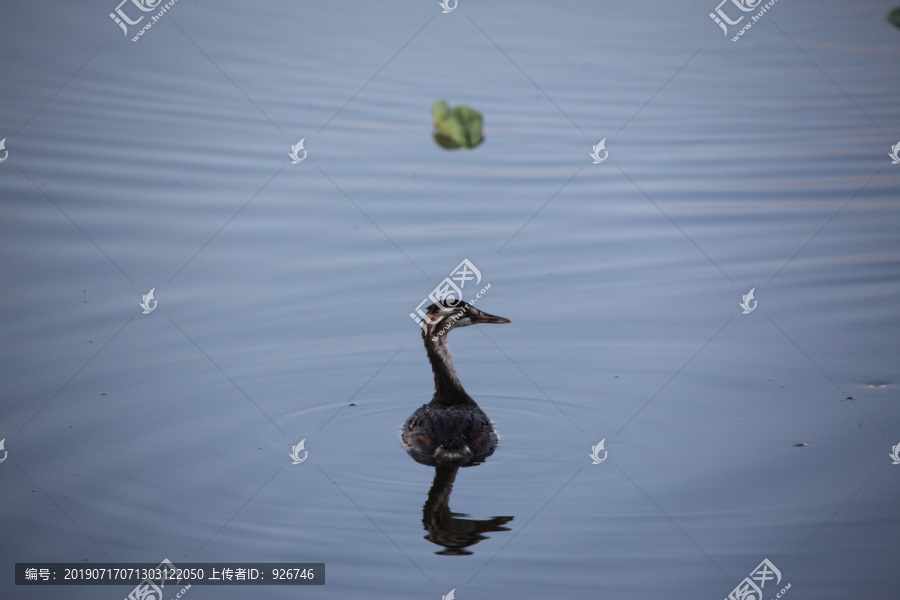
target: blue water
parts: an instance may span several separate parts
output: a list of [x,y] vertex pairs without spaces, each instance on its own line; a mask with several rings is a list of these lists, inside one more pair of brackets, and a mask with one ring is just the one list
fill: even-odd
[[[708,18],[715,1],[616,3],[460,2],[445,15],[437,2],[217,3],[180,0],[134,43],[108,18],[115,2],[29,4],[1,9],[2,136],[9,156],[0,165],[2,197],[0,436],[9,455],[0,465],[4,533],[0,551],[0,598],[120,599],[133,587],[15,587],[15,562],[325,562],[327,585],[307,588],[192,586],[186,598],[439,598],[455,588],[455,598],[724,598],[767,557],[783,576],[763,589],[766,600],[790,583],[784,598],[891,598],[898,584],[900,469],[888,456],[899,441],[900,168],[887,155],[899,138],[900,32],[886,21],[891,2],[777,3],[735,43]],[[431,396],[434,383],[411,312],[466,257],[481,271],[479,307],[513,322],[454,331],[449,340],[461,380],[494,422],[502,442],[485,464],[459,470],[447,506],[468,520],[513,519],[456,557],[424,538],[423,511],[435,471],[408,458],[398,438],[403,420]],[[485,142],[475,150],[444,151],[432,140],[429,107],[439,98],[476,107],[485,118]],[[609,158],[596,166],[587,154],[604,137]],[[157,308],[146,316],[137,304],[153,287]],[[293,165],[287,153],[302,138],[307,157]],[[303,439],[308,458],[295,466],[288,454]],[[588,453],[603,439],[607,460],[593,465]],[[738,305],[752,287],[757,305],[748,315]]]

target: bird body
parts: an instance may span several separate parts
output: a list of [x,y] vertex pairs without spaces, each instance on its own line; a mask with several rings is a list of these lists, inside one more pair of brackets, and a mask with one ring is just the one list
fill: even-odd
[[449,465],[467,466],[477,464],[492,453],[499,439],[488,417],[465,390],[458,378],[447,346],[446,337],[451,329],[481,323],[509,323],[508,319],[487,314],[462,301],[458,301],[451,306],[441,303],[430,305],[423,323],[423,338],[434,375],[435,391],[432,400],[414,412],[404,423],[401,438],[408,452],[416,461],[430,466]]
[[470,405],[438,406],[426,403],[405,422],[403,441],[414,458],[421,458],[430,463],[432,458],[435,464],[448,464],[471,461],[477,457],[483,459],[491,454],[498,438],[489,419],[477,404]]

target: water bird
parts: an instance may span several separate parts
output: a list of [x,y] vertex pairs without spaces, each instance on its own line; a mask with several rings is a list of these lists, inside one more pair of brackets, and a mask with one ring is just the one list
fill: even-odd
[[451,305],[446,302],[431,304],[422,323],[425,348],[434,374],[435,390],[432,400],[415,411],[404,423],[401,438],[408,453],[417,462],[430,466],[468,466],[480,463],[493,452],[498,440],[490,420],[478,405],[464,389],[456,373],[447,344],[447,336],[451,330],[481,323],[510,323],[508,319],[488,314],[463,301],[459,300]]

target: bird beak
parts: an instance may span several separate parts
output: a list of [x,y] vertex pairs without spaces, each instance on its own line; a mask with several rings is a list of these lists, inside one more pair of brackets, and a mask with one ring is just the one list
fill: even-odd
[[491,315],[487,313],[482,312],[478,312],[477,314],[470,317],[472,324],[478,324],[482,323],[501,324],[510,323],[510,320],[502,317]]

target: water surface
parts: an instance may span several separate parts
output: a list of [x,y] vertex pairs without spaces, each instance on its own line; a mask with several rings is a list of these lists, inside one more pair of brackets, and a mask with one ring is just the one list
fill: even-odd
[[[4,106],[0,129],[10,156],[0,167],[3,194],[1,435],[9,454],[0,471],[5,522],[0,595],[11,598],[122,598],[126,587],[22,588],[11,583],[14,562],[326,562],[325,587],[252,589],[266,598],[437,598],[455,588],[457,598],[596,597],[724,597],[766,557],[777,565],[796,598],[888,597],[898,583],[898,472],[887,455],[900,438],[898,402],[898,172],[886,155],[900,134],[896,113],[899,32],[885,20],[890,2],[779,3],[735,44],[708,17],[715,3],[480,3],[463,1],[448,15],[434,2],[250,4],[181,0],[135,44],[108,18],[113,2],[8,7],[1,22]],[[458,471],[447,507],[469,519],[514,518],[457,557],[427,539],[422,514],[435,471],[410,460],[399,441],[400,424],[433,393],[430,369],[410,311],[466,257],[491,285],[478,306],[513,323],[454,331],[449,340],[463,384],[494,421],[502,443],[484,464]],[[485,142],[475,150],[444,151],[432,140],[429,107],[438,97],[475,106],[485,115]],[[188,598],[247,598],[243,588],[193,586]],[[595,166],[587,154],[604,137],[609,158]],[[294,166],[286,154],[303,137],[308,156]],[[159,306],[145,316],[137,304],[152,287]],[[304,438],[308,460],[292,466],[289,450]],[[609,455],[596,466],[587,455],[602,438]],[[738,302],[753,287],[758,308],[744,315]]]

